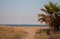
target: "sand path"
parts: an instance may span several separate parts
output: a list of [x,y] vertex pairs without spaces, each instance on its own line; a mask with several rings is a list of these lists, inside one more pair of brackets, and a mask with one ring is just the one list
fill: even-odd
[[[38,29],[44,29],[45,27],[25,27],[24,29],[27,33],[28,31],[28,35],[21,39],[34,39],[34,36],[35,34]],[[46,27],[46,28],[47,28],[48,27]],[[23,29],[23,28],[22,27],[22,29]]]

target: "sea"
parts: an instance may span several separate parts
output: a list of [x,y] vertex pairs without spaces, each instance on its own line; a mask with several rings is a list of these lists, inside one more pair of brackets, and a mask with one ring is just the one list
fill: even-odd
[[0,26],[25,26],[23,27],[27,26],[25,27],[34,26],[46,26],[46,24],[0,24]]

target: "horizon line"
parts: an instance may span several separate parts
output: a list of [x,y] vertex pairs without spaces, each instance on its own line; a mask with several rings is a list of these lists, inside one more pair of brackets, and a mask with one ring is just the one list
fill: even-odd
[[46,24],[0,24],[1,27],[1,25],[6,26],[46,26]]

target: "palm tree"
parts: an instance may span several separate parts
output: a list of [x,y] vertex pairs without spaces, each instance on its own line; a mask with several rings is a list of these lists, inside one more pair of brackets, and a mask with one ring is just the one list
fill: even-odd
[[[40,9],[46,13],[44,14],[38,14],[39,19],[37,20],[40,22],[45,22],[43,21],[47,22],[48,21],[49,22],[49,26],[52,27],[54,27],[54,31],[59,31],[59,24],[60,20],[58,15],[60,15],[60,9],[57,5],[57,3],[55,4],[51,2],[47,3],[49,4],[44,5],[45,9]],[[46,14],[46,15],[45,16],[45,14]],[[41,17],[41,18],[40,19],[40,17]]]

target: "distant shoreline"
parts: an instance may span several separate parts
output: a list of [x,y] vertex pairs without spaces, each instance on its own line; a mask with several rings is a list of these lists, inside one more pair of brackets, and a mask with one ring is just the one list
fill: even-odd
[[38,24],[0,24],[0,26],[46,26],[48,25]]

